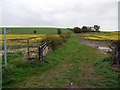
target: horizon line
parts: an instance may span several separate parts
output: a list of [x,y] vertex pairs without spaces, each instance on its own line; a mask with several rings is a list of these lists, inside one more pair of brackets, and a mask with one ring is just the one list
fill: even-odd
[[[64,27],[52,26],[0,26],[0,28],[71,28],[78,27],[80,26],[68,27]],[[100,31],[120,31],[120,30],[112,30],[104,29],[100,29]],[[83,26],[85,26],[84,24]]]

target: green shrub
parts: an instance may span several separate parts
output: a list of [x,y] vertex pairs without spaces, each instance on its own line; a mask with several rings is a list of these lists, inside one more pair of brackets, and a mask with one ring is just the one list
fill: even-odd
[[81,33],[81,28],[77,27],[74,27],[73,29],[74,33]]
[[51,48],[54,50],[65,43],[68,38],[69,38],[71,33],[69,32],[67,33],[66,33],[59,35],[50,35],[47,37],[47,41],[51,41]]
[[59,36],[60,37],[56,36],[48,36],[47,40],[51,41],[51,48],[54,50],[64,43],[63,40],[63,38]]
[[60,34],[62,33],[61,30],[61,29],[57,29],[59,35]]

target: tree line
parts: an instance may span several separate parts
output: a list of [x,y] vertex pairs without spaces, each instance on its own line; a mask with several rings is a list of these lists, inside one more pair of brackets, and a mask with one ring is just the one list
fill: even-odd
[[67,28],[70,30],[74,32],[75,33],[80,33],[93,32],[99,32],[100,26],[98,25],[94,25],[93,27],[85,26],[81,27],[83,28],[77,27],[72,28],[74,29]]

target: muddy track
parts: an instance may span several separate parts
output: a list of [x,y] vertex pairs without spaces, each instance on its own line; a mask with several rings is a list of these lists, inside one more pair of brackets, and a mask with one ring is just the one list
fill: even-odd
[[106,47],[110,44],[104,41],[96,41],[83,39],[80,39],[80,43],[87,45],[94,48],[101,47]]
[[[91,47],[94,48],[98,49],[99,50],[99,49],[97,48],[102,47],[107,47],[111,44],[105,41],[96,41],[83,39],[80,39],[80,43]],[[104,50],[100,50],[101,51],[104,53],[106,52]]]

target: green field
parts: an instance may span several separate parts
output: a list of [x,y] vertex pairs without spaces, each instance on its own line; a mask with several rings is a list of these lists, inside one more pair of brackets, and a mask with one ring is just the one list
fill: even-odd
[[[33,34],[34,33],[34,29],[35,30],[37,34],[57,34],[57,29],[59,28],[8,28],[6,29],[10,30],[10,34],[28,34],[26,33]],[[64,28],[60,28],[62,32],[62,33],[69,32],[71,31],[69,30]]]
[[[48,54],[45,58],[45,62],[40,62],[36,60],[35,62],[26,62],[24,59],[24,54],[22,53],[15,53],[14,55],[10,54],[8,56],[8,68],[4,70],[3,71],[3,87],[14,87],[19,88],[17,87],[24,88],[56,88],[54,87],[61,88],[71,87],[75,88],[77,87],[82,88],[80,87],[87,88],[108,88],[112,87],[113,88],[120,87],[119,84],[118,74],[111,66],[111,60],[108,56],[107,54],[102,53],[96,49],[85,45],[81,44],[79,40],[80,40],[80,35],[73,34],[67,41],[65,44],[54,51],[48,53]],[[73,84],[70,86],[71,82]]]

